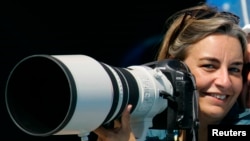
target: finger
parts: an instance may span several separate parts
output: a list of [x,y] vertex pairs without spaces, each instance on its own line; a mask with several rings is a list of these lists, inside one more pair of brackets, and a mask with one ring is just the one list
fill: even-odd
[[128,105],[124,110],[122,114],[121,122],[122,126],[122,128],[126,129],[130,129],[130,113],[132,106],[133,105]]
[[101,127],[98,128],[93,131],[94,133],[98,135],[98,141],[102,141],[100,140],[105,139],[108,134],[110,134],[110,132],[108,130],[101,126]]
[[114,120],[114,128],[120,128],[121,126],[121,122],[118,120]]
[[97,141],[104,141],[99,137],[98,136]]

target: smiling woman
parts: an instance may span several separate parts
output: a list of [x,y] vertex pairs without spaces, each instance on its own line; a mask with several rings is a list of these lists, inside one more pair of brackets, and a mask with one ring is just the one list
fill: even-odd
[[242,79],[243,57],[242,59],[243,54],[240,42],[236,38],[227,35],[219,34],[215,34],[206,37],[195,44],[189,49],[189,53],[186,58],[185,61],[194,75],[195,75],[197,87],[199,91],[200,99],[199,97],[200,113],[201,123],[204,119],[208,124],[212,124],[219,123],[224,117],[228,112],[234,104],[241,91],[242,85]]
[[[228,114],[232,107],[237,105],[236,101],[242,90],[242,73],[247,42],[245,36],[245,34],[238,25],[238,19],[236,15],[226,12],[216,11],[216,8],[212,7],[208,7],[203,5],[203,6],[193,8],[178,12],[177,15],[173,16],[175,19],[172,24],[166,35],[159,53],[159,59],[163,59],[169,57],[183,60],[189,67],[196,79],[196,83],[199,94],[199,118],[200,122],[199,131],[199,140],[203,140],[207,139],[207,125],[214,124],[218,124],[226,121]],[[176,30],[181,32],[173,40],[169,37],[176,33]],[[180,29],[182,23],[184,18],[185,26]],[[241,110],[239,110],[234,114],[239,114]],[[200,9],[204,12],[195,12]],[[234,125],[234,122],[229,123]],[[184,16],[188,13],[188,16]],[[195,13],[190,15],[189,13]],[[239,119],[233,119],[237,121]]]
[[[212,7],[205,4],[200,5],[196,6],[179,11],[169,18],[167,22],[170,26],[166,32],[161,44],[158,55],[158,60],[172,58],[180,60],[187,64],[196,81],[197,90],[199,95],[198,104],[199,102],[199,119],[198,138],[187,130],[187,132],[182,130],[179,133],[180,140],[191,140],[208,141],[208,125],[229,124],[227,125],[242,124],[250,124],[250,111],[241,107],[239,107],[238,98],[242,90],[243,82],[242,72],[243,72],[244,57],[246,57],[247,43],[246,36],[242,29],[238,26],[240,18],[232,13],[228,12],[219,11],[216,7]],[[115,131],[116,135],[110,130],[106,132],[105,136],[98,132],[100,138],[104,141],[112,141],[113,138],[119,137],[126,140],[126,138],[131,137],[130,130],[123,129],[121,125],[121,132]],[[166,129],[165,138],[172,137],[167,135],[172,132]],[[147,141],[152,141],[156,137],[148,136]],[[127,123],[123,123],[121,124],[127,127]],[[246,116],[242,117],[242,112]],[[242,123],[243,120],[247,122]]]

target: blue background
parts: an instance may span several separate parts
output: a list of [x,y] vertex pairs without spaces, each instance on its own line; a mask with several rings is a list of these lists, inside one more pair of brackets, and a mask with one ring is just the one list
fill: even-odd
[[220,9],[224,11],[229,11],[239,16],[240,18],[240,26],[242,27],[247,24],[249,24],[250,14],[250,9],[249,11],[250,5],[250,1],[248,0],[207,0],[207,3],[211,5],[217,6]]

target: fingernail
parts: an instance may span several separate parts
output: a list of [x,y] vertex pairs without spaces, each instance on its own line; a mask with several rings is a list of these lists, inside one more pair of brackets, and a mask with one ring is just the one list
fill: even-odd
[[132,107],[132,105],[130,103],[127,108],[129,112],[131,111]]

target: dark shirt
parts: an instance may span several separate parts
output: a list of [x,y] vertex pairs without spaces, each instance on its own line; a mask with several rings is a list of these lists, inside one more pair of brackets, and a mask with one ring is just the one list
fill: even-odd
[[[241,107],[236,103],[232,108],[225,118],[222,120],[221,124],[242,125],[250,125],[250,109],[248,108],[243,108]],[[149,129],[147,136],[145,141],[175,141],[174,138],[177,134],[178,136],[178,132],[169,132],[166,130],[164,130],[164,133],[162,130],[158,130],[160,132],[158,133],[157,134],[157,130],[152,130]]]

